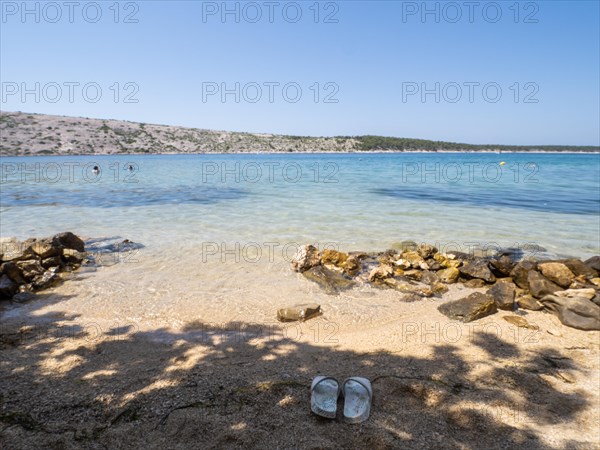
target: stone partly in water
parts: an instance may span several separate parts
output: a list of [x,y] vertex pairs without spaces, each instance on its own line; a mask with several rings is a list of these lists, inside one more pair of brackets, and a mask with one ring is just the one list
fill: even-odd
[[583,297],[575,297],[571,298],[565,297],[560,297],[556,295],[548,295],[540,300],[545,309],[555,314],[564,325],[574,328],[587,331],[594,330],[600,330],[600,306]]
[[65,232],[56,235],[51,239],[56,246],[60,247],[76,250],[80,252],[85,252],[85,246],[84,241],[77,236],[71,232]]
[[448,317],[465,322],[470,322],[492,314],[496,312],[497,308],[493,299],[482,293],[477,292],[458,300],[447,302],[439,306],[438,309],[440,312]]
[[408,294],[414,294],[418,295],[422,297],[431,297],[435,294],[432,289],[425,285],[419,284],[412,284],[393,278],[388,278],[384,280],[384,285],[385,285],[398,291]]
[[514,310],[514,305],[515,291],[516,287],[513,283],[507,282],[498,282],[492,287],[487,291],[487,295],[491,297],[494,301],[499,309],[508,310]]
[[392,267],[388,265],[381,265],[372,269],[370,273],[368,278],[370,282],[376,282],[384,280],[389,277],[393,276],[394,271]]
[[517,298],[516,302],[519,308],[527,310],[538,311],[543,310],[543,305],[540,304],[532,295],[526,295],[521,297]]
[[490,265],[492,270],[496,276],[505,277],[509,276],[511,272],[515,265],[512,259],[507,255],[503,255],[498,258],[490,260]]
[[297,272],[304,272],[320,264],[320,259],[318,249],[312,245],[304,245],[299,248],[291,263],[292,269]]
[[529,272],[537,268],[537,263],[533,261],[529,260],[525,260],[518,263],[513,269],[510,273],[510,275],[516,285],[521,288],[527,290],[529,289],[528,276]]
[[327,293],[331,295],[337,294],[342,290],[352,288],[356,283],[353,281],[348,279],[338,272],[326,268],[323,266],[319,265],[313,267],[308,270],[303,272],[303,275],[308,279],[316,283]]
[[321,259],[321,264],[332,264],[339,267],[343,267],[348,258],[348,254],[331,249],[327,249],[322,252]]
[[304,321],[322,314],[320,305],[316,304],[299,304],[280,309],[277,312],[277,319],[283,322],[300,321]]
[[533,296],[539,299],[547,295],[553,294],[558,291],[562,290],[562,288],[556,284],[547,279],[537,271],[533,270],[528,273],[528,282],[530,291]]
[[546,262],[538,264],[538,268],[541,272],[546,278],[564,288],[569,287],[574,280],[575,276],[569,269],[566,265],[558,262]]
[[482,259],[477,258],[471,261],[465,262],[459,269],[461,274],[469,278],[473,278],[480,279],[488,283],[493,283],[496,279],[490,269],[487,261]]

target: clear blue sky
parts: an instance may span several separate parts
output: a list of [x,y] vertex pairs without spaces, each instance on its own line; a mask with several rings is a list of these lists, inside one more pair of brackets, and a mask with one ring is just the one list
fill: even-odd
[[[102,16],[94,23],[99,10],[88,2],[77,2],[73,8],[63,2],[29,2],[27,7],[35,12],[22,16],[22,2],[2,1],[1,52],[2,110],[116,119],[214,129],[304,135],[348,135],[371,134],[476,143],[600,145],[600,13],[598,1],[583,1],[495,2],[427,2],[426,8],[435,11],[423,17],[423,2],[363,1],[320,2],[316,19],[314,2],[228,2],[229,9],[239,8],[239,24],[234,13],[221,17],[223,2],[161,1],[121,2],[98,2]],[[234,95],[209,94],[223,85],[235,91],[235,83],[239,83],[240,102],[236,104]],[[31,94],[22,97],[22,88],[38,91],[40,99]],[[303,90],[298,102],[290,102],[296,96],[295,85]],[[272,86],[273,102],[269,102],[269,82],[280,84]],[[72,85],[73,102],[69,98],[69,81],[80,85]],[[256,103],[257,85],[262,88],[262,96]],[[288,86],[286,98],[281,88],[288,83],[298,83]],[[302,17],[294,24],[299,4]],[[422,87],[432,91],[422,99]],[[88,82],[88,89],[86,98],[81,88]],[[138,103],[124,102],[126,94]],[[324,103],[326,95],[338,103]],[[439,82],[439,103],[434,97]],[[320,98],[315,103],[316,82]],[[493,103],[499,89],[502,97]],[[253,24],[258,10],[262,16]],[[138,23],[125,23],[126,17]]]

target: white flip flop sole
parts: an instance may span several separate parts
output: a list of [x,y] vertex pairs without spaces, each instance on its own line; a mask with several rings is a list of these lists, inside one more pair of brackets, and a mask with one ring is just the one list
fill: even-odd
[[349,423],[360,423],[366,421],[370,414],[373,393],[371,384],[368,379],[360,377],[351,377],[344,381],[342,392],[344,396],[344,420]]
[[340,391],[339,383],[335,378],[323,376],[314,377],[311,387],[311,409],[313,413],[323,417],[333,419],[336,417],[337,409],[337,401]]

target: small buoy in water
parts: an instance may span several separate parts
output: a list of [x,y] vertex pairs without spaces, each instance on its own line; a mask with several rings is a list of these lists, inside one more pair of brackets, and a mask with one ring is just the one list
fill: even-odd
[[498,164],[501,165],[501,166],[507,164],[503,161]]

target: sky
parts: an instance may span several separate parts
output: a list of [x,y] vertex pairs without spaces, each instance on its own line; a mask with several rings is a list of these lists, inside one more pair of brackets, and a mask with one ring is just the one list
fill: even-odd
[[600,145],[600,9],[598,1],[479,2],[325,1],[208,2],[196,1],[82,1],[26,2],[1,0],[0,51],[1,110],[123,120],[221,130],[316,136],[382,135],[480,144],[533,145]]

